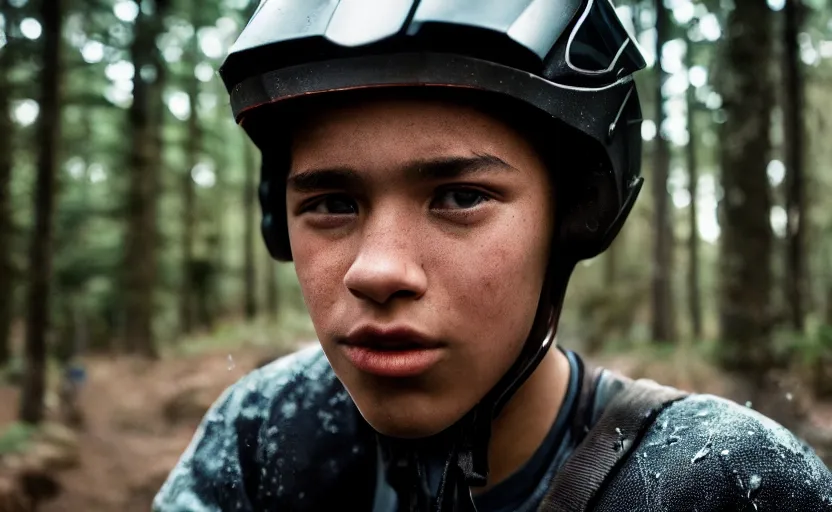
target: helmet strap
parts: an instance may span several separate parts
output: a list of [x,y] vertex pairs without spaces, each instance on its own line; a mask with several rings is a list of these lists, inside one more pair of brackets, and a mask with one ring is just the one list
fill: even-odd
[[[498,385],[463,418],[443,432],[429,438],[414,440],[404,440],[378,435],[384,453],[388,481],[398,495],[400,512],[476,512],[470,488],[486,486],[489,473],[488,452],[494,419],[536,368],[554,342],[555,326],[560,315],[567,282],[574,265],[566,266],[551,266],[544,286],[537,317],[527,342],[517,360]],[[430,489],[424,455],[437,448],[447,454],[438,488],[434,496]]]

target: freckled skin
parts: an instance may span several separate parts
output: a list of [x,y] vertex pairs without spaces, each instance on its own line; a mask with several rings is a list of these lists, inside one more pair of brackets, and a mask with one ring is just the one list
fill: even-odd
[[[543,164],[531,145],[509,126],[472,108],[438,101],[382,99],[331,108],[309,120],[294,136],[290,176],[315,168],[354,167],[364,182],[360,191],[350,191],[359,204],[357,214],[322,227],[321,216],[298,211],[299,206],[320,193],[287,192],[288,233],[301,290],[325,354],[364,417],[378,432],[399,437],[420,437],[435,434],[456,422],[490,390],[516,359],[532,325],[544,278],[554,218],[549,179]],[[349,361],[335,339],[368,322],[377,325],[405,324],[443,342],[442,361],[418,378],[386,379],[359,372]],[[409,162],[437,157],[472,156],[485,153],[496,155],[515,169],[466,177],[463,184],[498,191],[496,196],[463,213],[437,213],[431,206],[438,187],[456,184],[458,180],[414,184],[400,168]]]

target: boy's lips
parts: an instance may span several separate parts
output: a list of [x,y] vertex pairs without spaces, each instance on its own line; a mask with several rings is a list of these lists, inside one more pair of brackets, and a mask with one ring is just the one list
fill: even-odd
[[345,355],[356,368],[363,372],[384,377],[414,377],[426,372],[442,359],[444,343],[405,326],[383,326],[365,325],[353,330],[339,342]]
[[443,345],[441,341],[421,333],[415,329],[403,325],[393,326],[363,325],[350,331],[348,335],[341,340],[342,344],[379,350],[426,349],[438,348]]

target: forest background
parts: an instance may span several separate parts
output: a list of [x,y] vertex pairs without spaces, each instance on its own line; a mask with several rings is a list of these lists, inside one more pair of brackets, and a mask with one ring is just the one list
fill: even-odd
[[[315,339],[291,265],[271,261],[261,240],[256,192],[260,155],[232,120],[227,95],[215,71],[258,2],[243,0],[0,0],[0,511],[5,496],[33,503],[52,496],[47,511],[144,510],[210,401],[241,373]],[[640,45],[650,67],[637,77],[642,98],[645,190],[622,233],[607,253],[580,266],[571,282],[559,342],[635,376],[649,376],[687,389],[723,394],[767,413],[799,434],[826,458],[832,456],[832,138],[832,2],[825,0],[619,0],[614,3],[623,23]]]

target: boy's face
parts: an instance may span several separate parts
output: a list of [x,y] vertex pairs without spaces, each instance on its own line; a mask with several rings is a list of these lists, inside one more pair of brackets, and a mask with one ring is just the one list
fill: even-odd
[[529,143],[509,126],[472,108],[436,101],[414,100],[380,100],[331,108],[309,120],[295,135],[287,187],[287,218],[292,253],[303,295],[326,356],[366,420],[380,433],[398,437],[422,437],[438,433],[459,420],[488,392],[515,361],[532,326],[544,278],[554,218],[551,188],[543,163]]

